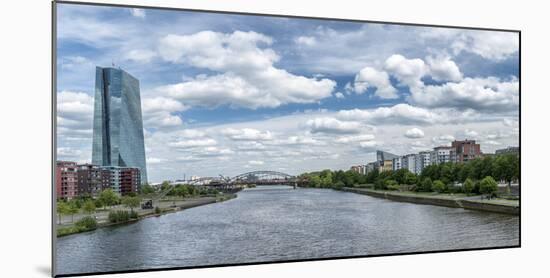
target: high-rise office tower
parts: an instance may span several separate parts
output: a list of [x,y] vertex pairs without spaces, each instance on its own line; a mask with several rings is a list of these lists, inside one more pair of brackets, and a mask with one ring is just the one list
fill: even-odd
[[96,67],[96,76],[94,110],[93,135],[92,164],[106,166],[139,167],[142,185],[147,182],[147,177],[141,107],[139,81],[128,73],[118,68],[106,68]]

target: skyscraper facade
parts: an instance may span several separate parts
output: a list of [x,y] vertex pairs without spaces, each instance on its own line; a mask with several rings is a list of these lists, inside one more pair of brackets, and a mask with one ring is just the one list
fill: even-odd
[[137,79],[121,69],[96,67],[96,76],[94,108],[92,164],[103,166],[135,167],[140,170],[141,184],[147,183],[147,177],[143,129],[139,83]]

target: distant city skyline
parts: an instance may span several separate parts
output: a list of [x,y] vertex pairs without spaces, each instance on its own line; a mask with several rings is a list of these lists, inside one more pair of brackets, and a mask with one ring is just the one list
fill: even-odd
[[268,169],[293,174],[323,169],[342,169],[376,160],[376,149],[399,154],[415,153],[457,140],[472,139],[481,144],[481,152],[492,153],[497,149],[519,145],[519,38],[517,33],[318,20],[160,10],[58,4],[57,77],[57,113],[58,159],[91,163],[95,68],[116,65],[140,80],[148,180],[152,182],[179,179],[185,175],[210,176],[220,174],[232,176],[248,171]]

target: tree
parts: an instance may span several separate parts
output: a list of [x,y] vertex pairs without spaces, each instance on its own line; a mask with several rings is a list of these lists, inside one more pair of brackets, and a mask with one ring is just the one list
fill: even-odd
[[58,215],[59,222],[58,220],[58,224],[61,224],[62,216],[68,214],[69,214],[69,208],[66,202],[62,201],[58,201],[60,202],[57,202],[57,207],[56,209],[59,216]]
[[440,180],[437,180],[433,182],[432,188],[435,192],[440,193],[444,192],[446,190],[446,186],[444,182]]
[[110,207],[116,204],[119,200],[119,198],[117,194],[111,189],[106,189],[101,192],[98,199],[99,199],[104,206],[108,206]]
[[154,188],[150,185],[149,184],[145,184],[140,187],[140,194],[150,194],[155,192]]
[[408,172],[405,174],[404,183],[408,185],[412,185],[416,183],[417,181],[417,177],[414,173]]
[[410,173],[410,171],[408,169],[402,168],[401,169],[394,171],[392,176],[395,181],[399,184],[405,184],[405,179],[408,173]]
[[389,190],[399,190],[400,188],[398,182],[394,180],[386,180],[385,183],[386,188]]
[[323,170],[320,175],[320,179],[321,187],[330,187],[332,184],[333,183],[332,174],[330,170]]
[[140,206],[141,200],[139,197],[126,196],[122,198],[122,202],[126,207],[130,208],[132,213],[133,213],[133,208],[138,207]]
[[487,176],[481,180],[479,189],[482,194],[492,195],[497,192],[498,188],[497,182],[490,176]]
[[317,175],[311,175],[309,178],[309,186],[312,187],[320,187],[321,181],[320,177]]
[[421,190],[427,192],[433,191],[432,190],[432,182],[431,178],[427,177],[422,182]]
[[90,214],[94,213],[96,208],[94,201],[90,200],[88,200],[84,202],[82,206],[82,209],[85,213]]
[[67,213],[71,215],[71,223],[74,222],[74,214],[78,213],[79,211],[79,209],[76,203],[77,202],[72,201],[68,203],[68,208]]
[[501,155],[495,159],[493,167],[493,171],[494,175],[493,176],[499,180],[504,180],[507,184],[507,189],[509,193],[511,189],[511,182],[519,178],[519,158],[515,155]]
[[474,189],[474,182],[469,178],[468,178],[464,181],[463,186],[463,191],[468,195],[472,193]]

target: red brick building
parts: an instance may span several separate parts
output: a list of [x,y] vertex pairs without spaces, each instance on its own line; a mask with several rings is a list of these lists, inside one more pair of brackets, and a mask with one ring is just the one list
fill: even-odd
[[78,196],[96,196],[102,191],[109,188],[111,184],[110,179],[110,171],[102,168],[96,165],[90,164],[83,164],[78,166],[77,175],[78,173]]
[[139,168],[121,167],[120,170],[120,191],[121,195],[127,195],[130,193],[137,193],[141,180],[141,178]]
[[58,198],[71,199],[78,195],[78,188],[77,165],[75,162],[65,161],[56,161],[56,171],[55,175],[56,179],[56,197]]
[[455,150],[456,154],[455,158],[456,162],[466,162],[472,160],[476,158],[481,157],[480,144],[476,144],[474,140],[466,140],[460,141],[456,140],[452,142],[452,146]]

